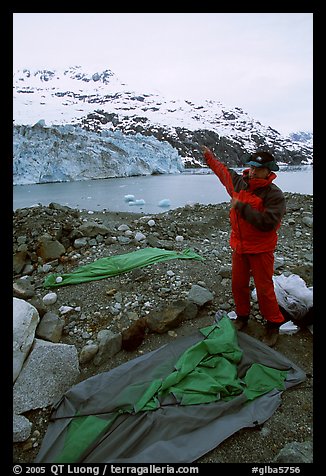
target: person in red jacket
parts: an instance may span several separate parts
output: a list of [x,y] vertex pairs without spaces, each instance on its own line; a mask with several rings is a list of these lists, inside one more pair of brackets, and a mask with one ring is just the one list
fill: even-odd
[[277,341],[280,326],[285,320],[279,308],[274,289],[273,277],[274,269],[274,254],[278,237],[277,233],[286,210],[285,198],[282,190],[273,183],[276,177],[275,171],[279,170],[274,157],[269,152],[259,151],[251,155],[246,163],[250,168],[245,169],[242,175],[227,167],[217,159],[210,149],[204,146],[203,152],[206,163],[217,176],[225,187],[231,198],[230,220],[231,226],[230,245],[233,251],[232,256],[232,289],[237,317],[234,323],[238,330],[242,330],[248,323],[250,312],[250,275],[254,280],[260,312],[266,323],[266,332],[262,340],[269,346],[274,346]]

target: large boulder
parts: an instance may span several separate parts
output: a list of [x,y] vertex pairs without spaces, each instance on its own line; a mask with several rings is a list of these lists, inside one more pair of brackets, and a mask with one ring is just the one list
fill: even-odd
[[34,306],[24,300],[14,297],[13,300],[13,382],[15,382],[20,372],[33,343],[36,329],[40,319],[38,312]]

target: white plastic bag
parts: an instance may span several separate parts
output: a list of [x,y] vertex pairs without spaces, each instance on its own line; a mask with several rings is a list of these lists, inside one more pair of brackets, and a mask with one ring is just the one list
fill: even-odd
[[[288,276],[282,274],[278,276],[273,276],[274,287],[277,300],[279,305],[289,313],[292,317],[297,318],[303,317],[313,306],[313,287],[307,287],[305,281],[299,276],[295,274],[292,274]],[[257,301],[256,287],[252,292],[252,298]]]

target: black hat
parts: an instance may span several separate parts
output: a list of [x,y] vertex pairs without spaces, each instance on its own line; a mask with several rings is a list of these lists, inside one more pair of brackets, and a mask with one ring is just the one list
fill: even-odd
[[267,167],[269,170],[274,171],[278,171],[279,167],[276,163],[274,156],[268,152],[263,151],[259,151],[257,152],[252,154],[246,162],[246,165],[251,165],[257,167]]

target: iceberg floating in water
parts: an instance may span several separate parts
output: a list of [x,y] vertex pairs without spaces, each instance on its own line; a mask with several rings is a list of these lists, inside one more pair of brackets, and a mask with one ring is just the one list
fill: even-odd
[[138,200],[129,201],[129,205],[144,205],[146,203],[144,199],[136,199]]
[[165,199],[161,200],[158,204],[158,206],[163,207],[168,207],[172,204],[171,203],[169,199]]
[[135,200],[135,196],[130,194],[129,195],[125,195],[124,198],[126,202],[136,201]]

